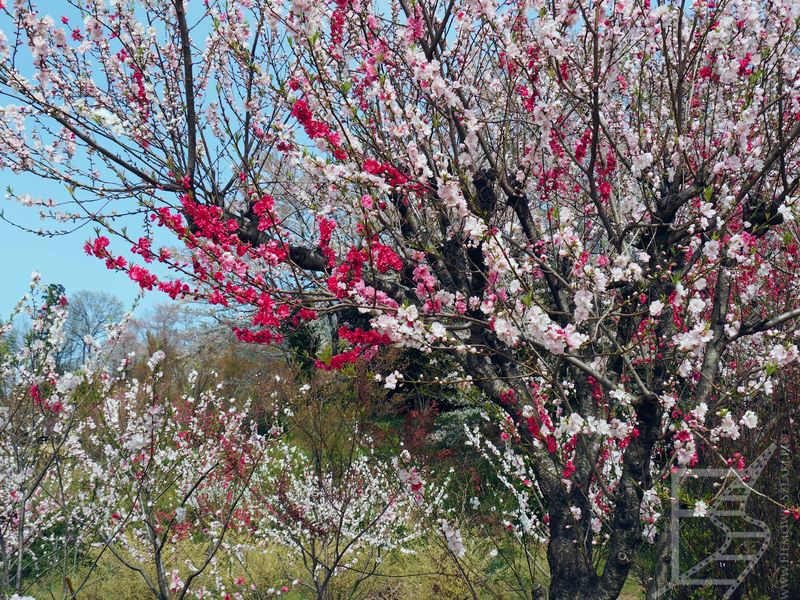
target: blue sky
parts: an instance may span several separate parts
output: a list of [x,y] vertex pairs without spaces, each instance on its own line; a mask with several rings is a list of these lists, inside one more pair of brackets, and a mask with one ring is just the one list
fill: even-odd
[[[122,273],[107,270],[102,260],[84,254],[83,247],[85,241],[96,236],[93,223],[88,224],[75,232],[55,237],[41,237],[15,227],[0,219],[0,310],[0,321],[4,320],[28,288],[31,272],[38,271],[45,283],[60,283],[66,288],[67,295],[83,289],[102,291],[116,295],[126,306],[130,306],[140,292],[139,286]],[[5,198],[6,189],[11,187],[17,196],[28,195],[37,199],[52,199],[59,203],[70,198],[65,189],[58,183],[0,169],[0,209],[8,220],[33,230],[54,228],[54,223],[40,220],[38,207],[23,207],[18,201]],[[64,0],[43,4],[42,9],[58,21],[61,14],[65,14],[74,20],[78,20],[79,14]],[[196,45],[201,47],[212,26],[211,19],[206,19],[192,25],[192,35]],[[146,293],[136,312],[148,309],[159,303],[170,302],[170,298],[164,293],[155,291]],[[15,58],[15,67],[28,76],[33,74],[29,49],[23,45]],[[130,252],[130,245],[111,236],[111,252],[141,264]],[[175,245],[176,240],[161,229],[155,228],[154,247]],[[162,277],[168,272],[162,265],[147,265],[157,276]],[[141,223],[124,222],[137,234]],[[116,201],[115,208],[123,212],[125,200]],[[85,154],[81,147],[75,160],[80,161]],[[194,21],[202,12],[190,13],[190,20]],[[102,69],[95,75],[102,87]],[[215,99],[213,88],[208,93],[208,101]],[[7,22],[0,22],[0,29],[11,26]],[[0,96],[0,105],[8,102],[8,98]]]
[[[0,297],[0,321],[5,320],[22,295],[27,291],[31,273],[38,270],[45,283],[59,283],[65,286],[68,295],[82,289],[102,291],[114,294],[121,299],[126,307],[130,306],[139,292],[139,286],[128,279],[126,275],[107,270],[103,262],[96,258],[88,256],[83,251],[84,242],[95,235],[90,225],[68,235],[49,238],[41,237],[21,230],[4,221],[0,221]],[[36,186],[29,192],[31,196],[60,198],[63,193],[58,185],[40,180],[30,181],[30,177],[19,176],[5,170],[0,170],[0,188],[3,192],[0,208],[9,220],[36,230],[47,226],[38,217],[38,209],[21,206],[17,201],[5,199],[5,190],[10,186],[18,193],[26,193],[24,186]],[[169,299],[166,295],[156,292],[149,292],[138,307],[137,312]]]
[[[38,270],[44,283],[58,283],[64,286],[68,295],[83,289],[108,292],[116,296],[129,308],[142,290],[123,273],[109,271],[101,260],[85,254],[83,247],[85,240],[96,237],[94,224],[89,224],[70,234],[53,237],[41,237],[15,227],[0,219],[0,322],[5,320],[21,297],[27,292],[31,273]],[[70,199],[65,190],[59,183],[37,178],[29,174],[16,174],[0,168],[0,210],[8,220],[33,230],[56,228],[54,223],[40,220],[38,207],[23,207],[18,201],[6,199],[6,191],[10,186],[17,195],[26,194],[37,199],[52,198],[58,202]],[[74,20],[81,20],[80,15],[64,0],[42,4],[43,13],[49,13],[57,22],[63,13]],[[137,314],[158,304],[172,301],[166,294],[156,291],[147,292],[137,307]],[[23,45],[15,58],[15,67],[28,76],[33,74],[29,48]],[[130,246],[110,236],[112,253],[131,259]],[[158,229],[155,234],[155,247],[174,244],[174,240]],[[148,265],[150,269],[160,277],[166,274],[166,269],[157,265]],[[195,27],[192,34],[202,41],[208,30]],[[13,27],[6,21],[0,23],[0,29]],[[10,100],[0,96],[0,105]],[[207,21],[205,27],[211,27]]]

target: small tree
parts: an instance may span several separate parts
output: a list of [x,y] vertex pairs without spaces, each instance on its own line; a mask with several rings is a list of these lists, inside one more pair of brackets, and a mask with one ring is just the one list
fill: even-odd
[[[207,570],[213,575],[217,573],[219,556],[227,549],[225,537],[241,520],[240,505],[265,455],[269,439],[258,434],[249,416],[249,405],[219,398],[212,387],[196,397],[187,394],[179,399],[161,394],[158,365],[165,355],[158,350],[147,362],[152,377],[146,383],[135,380],[117,382],[103,400],[96,414],[84,424],[87,453],[85,468],[90,472],[89,482],[93,496],[92,506],[98,518],[92,537],[99,552],[109,551],[122,565],[138,574],[155,597],[165,600],[180,599],[196,592],[200,576]],[[192,539],[204,542],[205,550],[196,565],[186,553],[181,557],[180,541]],[[216,593],[226,594],[225,581],[212,576],[217,586]],[[191,375],[188,383],[191,390],[196,375]]]
[[69,305],[68,317],[65,326],[66,343],[62,352],[63,356],[59,356],[59,366],[72,367],[83,364],[95,346],[94,342],[102,342],[108,326],[117,323],[122,320],[125,311],[120,300],[115,296],[108,293],[89,290],[81,290],[68,297]]
[[[123,366],[112,370],[115,344],[122,332],[122,326],[109,327],[103,345],[93,341],[91,352],[74,372],[63,372],[56,366],[67,342],[68,304],[57,288],[41,286],[37,276],[31,286],[32,296],[19,304],[15,315],[27,315],[31,320],[30,332],[17,351],[4,357],[0,370],[0,593],[23,593],[38,580],[57,581],[63,598],[76,598],[92,580],[95,568],[105,553],[113,555],[121,564],[139,575],[156,598],[171,599],[202,592],[207,584],[198,579],[203,573],[217,574],[221,555],[234,560],[224,537],[245,517],[238,509],[271,439],[258,434],[251,422],[248,403],[219,398],[213,385],[196,396],[173,397],[162,383],[159,365],[164,352],[156,352],[146,363],[147,380],[139,382]],[[205,546],[197,565],[188,554],[181,555],[180,544],[192,539]],[[217,592],[222,594],[235,583],[212,576]],[[2,329],[3,336],[10,331],[10,324]]]
[[[400,461],[387,462],[378,457],[369,438],[354,428],[342,452],[317,453],[313,459],[306,450],[284,444],[278,445],[271,450],[272,460],[264,463],[250,499],[253,512],[258,515],[255,531],[256,539],[269,540],[289,550],[302,565],[308,576],[299,586],[313,597],[324,600],[339,596],[334,593],[338,576],[345,575],[349,589],[339,587],[341,596],[355,597],[360,586],[373,576],[393,575],[382,567],[383,560],[392,552],[413,553],[414,542],[431,530],[439,529],[436,524],[448,513],[445,507],[447,481],[439,482],[435,489],[424,489],[424,481],[415,468]],[[445,545],[450,545],[459,558],[463,553],[459,531],[444,521],[445,528],[438,531]],[[322,465],[318,458],[321,454],[327,458]]]
[[80,371],[61,373],[57,361],[66,343],[65,327],[68,320],[67,303],[58,286],[45,287],[40,283],[38,274],[34,274],[29,295],[19,303],[8,325],[3,327],[3,336],[9,332],[15,318],[30,318],[30,331],[18,345],[18,349],[3,356],[0,365],[0,531],[0,592],[22,593],[30,582],[41,576],[58,575],[62,582],[66,582],[73,563],[84,549],[92,523],[89,495],[80,486],[85,480],[80,462],[84,456],[78,433],[83,417],[93,401],[97,381],[102,371],[104,356],[99,355],[81,364]]

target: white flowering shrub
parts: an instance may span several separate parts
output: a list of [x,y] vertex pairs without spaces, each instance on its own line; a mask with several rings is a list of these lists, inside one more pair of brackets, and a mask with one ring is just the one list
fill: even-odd
[[401,460],[387,461],[377,456],[368,437],[355,430],[344,458],[332,461],[281,442],[270,450],[271,460],[264,462],[255,480],[259,483],[249,500],[258,516],[255,528],[256,540],[264,539],[279,544],[301,561],[309,578],[302,584],[314,597],[330,598],[332,580],[340,573],[353,575],[353,590],[379,570],[384,558],[391,552],[412,553],[414,542],[434,526],[436,516],[442,512],[445,498],[443,486],[436,490],[427,489],[419,471],[406,463],[411,459],[406,452]]
[[[151,375],[149,382],[121,379],[103,399],[95,414],[84,423],[88,451],[85,463],[94,498],[93,505],[97,519],[92,541],[98,552],[109,552],[124,565],[138,573],[156,597],[181,598],[188,594],[200,597],[208,593],[224,595],[230,582],[218,576],[219,555],[227,550],[226,536],[242,525],[247,515],[239,511],[242,498],[267,449],[270,439],[257,433],[248,416],[249,405],[237,406],[235,400],[218,397],[214,388],[193,396],[171,398],[160,395],[158,364],[164,353],[156,352],[146,363]],[[201,541],[207,546],[199,562],[182,552],[180,542]],[[207,570],[215,585],[211,588],[191,584]],[[187,383],[193,384],[194,372]]]

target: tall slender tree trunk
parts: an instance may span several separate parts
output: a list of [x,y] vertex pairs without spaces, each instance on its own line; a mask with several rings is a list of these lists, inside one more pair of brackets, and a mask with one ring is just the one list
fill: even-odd
[[24,493],[20,502],[17,538],[17,557],[15,585],[14,587],[16,594],[22,594],[22,589],[23,562],[24,556],[24,532],[26,521],[26,514],[25,505],[26,497]]

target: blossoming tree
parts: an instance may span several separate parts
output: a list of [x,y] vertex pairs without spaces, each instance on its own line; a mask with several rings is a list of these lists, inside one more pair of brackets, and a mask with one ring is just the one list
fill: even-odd
[[[358,443],[354,438],[342,465],[314,465],[298,448],[284,444],[273,449],[271,459],[265,463],[251,492],[252,512],[257,515],[254,538],[272,541],[299,557],[308,575],[309,583],[303,584],[315,598],[331,599],[331,580],[341,573],[355,574],[351,595],[368,578],[378,573],[384,555],[393,550],[401,552],[423,533],[424,526],[412,526],[418,513],[427,516],[435,510],[441,499],[427,498],[391,477],[394,469],[368,452],[361,454],[357,452]],[[336,474],[337,467],[343,470]]]
[[[28,2],[0,2],[4,14],[0,39],[0,91],[9,102],[0,111],[0,166],[64,183],[64,198],[38,198],[11,190],[10,195],[65,224],[94,220],[103,230],[85,249],[146,288],[250,310],[251,326],[236,330],[244,341],[279,341],[281,328],[355,308],[369,318],[369,327],[342,326],[339,334],[351,347],[318,366],[329,369],[372,358],[383,345],[449,353],[501,414],[505,441],[525,458],[525,482],[544,508],[533,515],[547,531],[551,598],[612,598],[618,595],[649,524],[658,473],[696,463],[699,452],[758,424],[759,398],[770,394],[775,370],[797,360],[796,205],[800,127],[799,5],[789,0],[662,2],[563,0],[337,1],[93,0],[47,4],[50,17]],[[414,384],[393,372],[385,385]]]
[[[56,371],[56,353],[63,345],[66,308],[55,288],[43,290],[36,277],[30,288],[37,297],[18,303],[14,316],[27,315],[31,324],[28,342],[0,359],[0,542],[0,593],[22,592],[23,578],[53,570],[57,572],[63,568],[85,533],[86,520],[80,509],[80,503],[89,504],[86,494],[75,489],[78,478],[71,467],[81,454],[75,432],[85,398],[77,389],[91,377],[92,365],[88,365],[87,373],[58,375]],[[0,328],[2,338],[9,336],[11,328],[11,321]],[[54,529],[61,529],[62,535],[52,536]]]
[[[236,550],[225,538],[244,525],[248,515],[240,506],[253,476],[278,430],[268,437],[255,433],[248,404],[222,399],[214,388],[178,398],[163,384],[160,365],[165,353],[158,350],[147,362],[148,379],[139,382],[125,371],[135,357],[128,354],[117,369],[114,357],[126,323],[110,325],[103,342],[91,341],[91,354],[72,371],[61,372],[56,366],[67,342],[68,303],[59,286],[44,287],[35,273],[30,294],[19,303],[13,316],[30,318],[30,332],[0,364],[0,594],[24,593],[37,581],[57,580],[61,598],[73,598],[93,583],[96,567],[106,553],[140,577],[154,597],[165,598],[201,597],[210,593],[241,597],[240,584],[220,576],[221,567],[234,560]],[[202,553],[187,556],[186,543],[190,538],[206,545]],[[7,337],[14,320],[0,327],[0,336]],[[74,568],[84,562],[82,572]]]
[[[109,379],[111,383],[94,415],[80,425],[90,450],[81,464],[88,472],[87,483],[94,497],[90,504],[98,517],[89,537],[101,554],[107,551],[124,566],[139,575],[154,597],[165,599],[208,595],[231,596],[230,583],[218,575],[234,552],[226,537],[243,524],[247,516],[241,507],[242,500],[271,440],[253,431],[248,406],[237,407],[232,400],[222,399],[213,388],[193,397],[172,398],[160,388],[158,364],[165,354],[159,350],[147,361],[152,377],[146,382]],[[181,554],[180,542],[193,537],[206,541],[207,547],[198,559]],[[200,584],[198,579],[207,570],[217,589]],[[195,371],[188,382],[194,384]]]

